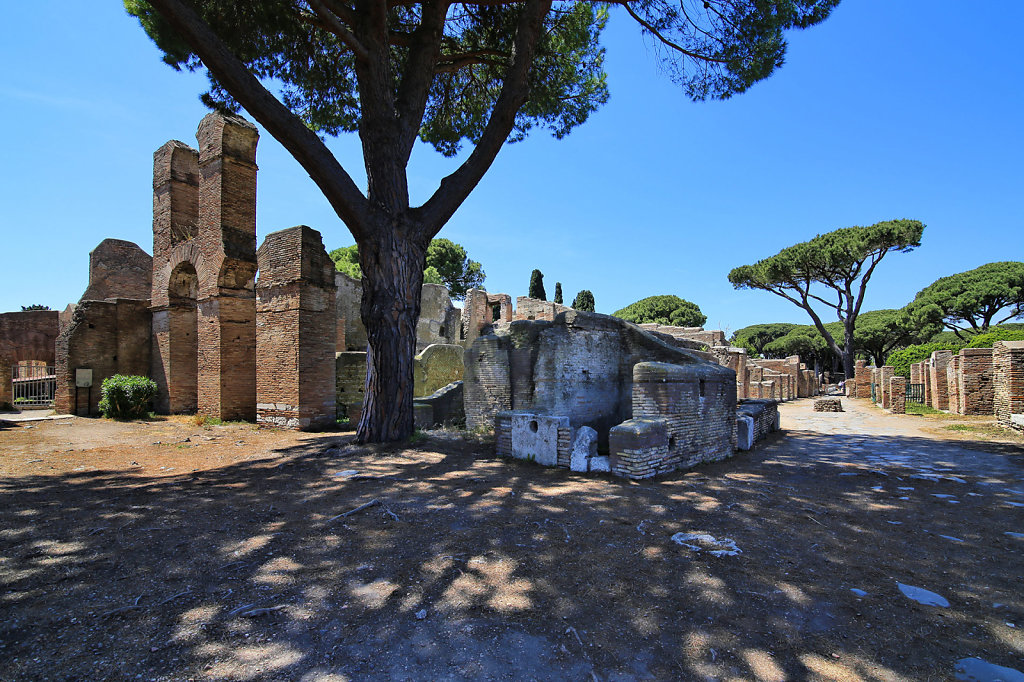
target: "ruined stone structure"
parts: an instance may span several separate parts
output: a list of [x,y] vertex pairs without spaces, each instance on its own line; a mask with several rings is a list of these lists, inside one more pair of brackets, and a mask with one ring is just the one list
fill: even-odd
[[254,420],[256,416],[255,280],[256,266],[256,128],[240,117],[211,114],[203,118],[197,133],[199,152],[175,140],[164,145],[154,154],[154,238],[152,303],[154,352],[151,373],[159,388],[157,410],[168,412],[194,412],[227,420]]
[[880,404],[883,409],[891,409],[892,405],[891,384],[890,380],[894,376],[895,368],[892,366],[886,365],[880,368],[878,375],[878,388],[881,392]]
[[901,376],[892,376],[889,380],[889,388],[887,392],[889,400],[889,408],[893,414],[904,414],[906,411],[906,378]]
[[549,301],[520,296],[516,300],[516,307],[513,316],[513,320],[554,320],[556,315],[573,310],[571,307]]
[[960,373],[961,357],[959,354],[954,354],[947,365],[946,370],[946,377],[948,409],[951,413],[956,414],[962,413],[960,401],[961,396],[960,385],[961,371]]
[[258,251],[259,278],[256,289],[257,422],[297,428],[322,427],[335,423],[336,415],[335,355],[333,341],[337,331],[334,265],[323,246],[319,233],[305,225],[269,234]]
[[336,352],[355,351],[365,352],[367,348],[367,334],[364,326],[361,321],[360,310],[362,291],[361,281],[340,272],[335,272],[337,316],[337,341]]
[[735,450],[736,384],[734,372],[667,343],[629,323],[610,316],[572,311],[557,315],[554,321],[515,321],[495,326],[492,333],[478,338],[466,352],[465,408],[468,428],[495,426],[499,444],[506,443],[515,453],[514,434],[503,433],[519,424],[543,426],[535,415],[556,419],[546,427],[551,437],[544,440],[555,448],[544,457],[565,460],[572,441],[567,431],[559,441],[558,429],[591,427],[596,432],[600,452],[608,452],[611,428],[637,418],[664,422],[666,451],[644,456],[642,463],[626,454],[618,459],[614,447],[611,452],[613,472],[632,477],[642,477],[728,456]]
[[938,410],[947,410],[949,406],[947,368],[952,356],[952,351],[941,350],[933,352],[930,358],[928,371],[931,388],[931,407]]
[[993,398],[994,410],[998,423],[1002,426],[1024,431],[1024,341],[997,341],[993,348]]
[[[957,413],[965,415],[991,415],[994,411],[994,387],[993,348],[965,348],[960,351],[957,369],[956,385],[958,390]],[[951,393],[953,389],[952,383],[949,389]]]
[[[58,413],[82,415],[98,415],[102,380],[115,374],[147,375],[150,366],[151,344],[151,322],[148,300],[115,299],[99,301],[82,301],[76,306],[70,323],[64,327],[56,341],[56,385],[55,408]],[[91,370],[92,382],[91,390],[75,386],[78,369]]]
[[473,288],[468,291],[465,298],[462,315],[460,340],[465,347],[470,347],[486,328],[496,323],[513,321],[513,310],[511,298],[508,294],[488,294],[485,290]]
[[59,332],[59,313],[55,311],[24,311],[0,314],[0,406],[13,402],[11,382],[13,367],[21,363],[37,362],[49,366],[55,365],[55,342]]
[[813,411],[818,412],[844,412],[840,398],[818,398],[814,400]]
[[137,245],[131,242],[115,239],[105,239],[90,253],[89,264],[89,284],[80,301],[121,299],[142,300],[150,300],[152,285],[153,258]]

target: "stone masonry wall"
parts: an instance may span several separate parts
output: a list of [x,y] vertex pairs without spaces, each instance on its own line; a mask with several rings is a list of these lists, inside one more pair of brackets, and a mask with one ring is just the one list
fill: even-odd
[[485,290],[473,288],[467,292],[464,302],[462,314],[460,338],[462,344],[468,349],[484,330],[497,323],[511,322],[513,318],[513,310],[511,298],[508,294],[488,294]]
[[337,337],[336,352],[353,351],[365,352],[367,348],[367,336],[365,328],[361,321],[360,310],[362,291],[361,281],[340,272],[335,272],[336,295]]
[[0,405],[12,402],[12,368],[20,362],[29,361],[41,361],[48,365],[55,365],[55,342],[59,333],[59,311],[20,311],[0,314]]
[[879,385],[878,389],[881,390],[881,407],[884,409],[891,409],[892,399],[890,394],[891,386],[890,380],[894,374],[895,368],[891,366],[886,365],[880,368],[879,377]]
[[299,226],[268,235],[258,251],[259,279],[257,286],[256,351],[257,421],[292,428],[317,428],[333,424],[336,418],[335,335],[337,328],[335,303],[334,266],[323,246],[320,233],[306,226]]
[[[118,299],[111,301],[83,301],[76,308],[69,325],[62,330],[56,341],[56,385],[55,408],[59,414],[97,415],[103,379],[117,374],[147,376],[150,365],[151,319],[147,301]],[[79,389],[76,402],[76,369],[91,369],[93,373],[91,396],[88,389]]]
[[962,415],[992,415],[994,410],[993,361],[993,348],[965,348],[960,351],[959,376],[959,395],[958,406]]
[[353,424],[358,421],[361,413],[364,398],[366,375],[366,351],[347,351],[335,354],[336,370],[336,400],[338,417],[347,417]]
[[930,407],[939,410],[949,410],[947,368],[953,352],[946,350],[932,352],[929,364],[929,369],[932,401]]
[[147,300],[151,297],[152,282],[153,259],[137,245],[131,242],[115,239],[105,239],[90,253],[89,266],[89,285],[80,300],[130,299]]
[[1004,427],[1024,430],[1024,341],[997,341],[993,348],[993,406],[998,423]]

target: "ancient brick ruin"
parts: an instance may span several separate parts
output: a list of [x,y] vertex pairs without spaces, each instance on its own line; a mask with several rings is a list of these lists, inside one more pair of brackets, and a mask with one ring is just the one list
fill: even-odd
[[55,362],[55,342],[59,332],[59,313],[55,311],[36,311],[13,312],[0,314],[0,406],[13,405],[12,380],[16,366],[28,367],[32,366],[53,367]]

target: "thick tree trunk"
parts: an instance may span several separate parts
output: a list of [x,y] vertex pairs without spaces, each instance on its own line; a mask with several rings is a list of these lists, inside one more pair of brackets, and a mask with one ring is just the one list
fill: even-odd
[[376,231],[372,240],[360,244],[360,259],[364,275],[361,314],[368,336],[367,369],[363,408],[357,429],[357,442],[363,443],[396,441],[409,437],[413,432],[413,361],[416,345],[416,326],[419,319],[422,284],[426,249],[412,239],[403,236],[404,230],[384,229]]

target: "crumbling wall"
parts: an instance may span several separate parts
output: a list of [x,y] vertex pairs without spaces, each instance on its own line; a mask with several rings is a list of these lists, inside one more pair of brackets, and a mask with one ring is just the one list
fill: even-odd
[[639,325],[643,330],[667,334],[676,338],[690,341],[711,348],[718,346],[726,346],[725,333],[721,330],[706,330],[702,327],[683,327],[653,323],[643,323]]
[[461,346],[454,344],[432,344],[414,357],[414,397],[425,397],[450,384],[462,380],[464,373],[464,355],[465,351]]
[[361,280],[353,278],[341,272],[335,272],[337,318],[337,352],[354,351],[365,352],[367,347],[367,336],[365,328],[361,321],[360,312],[362,293],[362,285]]
[[106,239],[90,252],[89,263],[89,285],[80,300],[132,299],[139,300],[149,300],[152,288],[153,258],[133,242],[115,239]]
[[59,311],[38,310],[4,313],[0,315],[0,406],[13,401],[11,386],[13,367],[20,362],[40,361],[51,367],[55,362],[55,342],[59,333]]
[[516,321],[496,326],[493,334],[480,337],[466,352],[465,393],[467,424],[471,428],[492,426],[497,413],[506,410],[522,410],[569,417],[574,429],[584,425],[594,428],[599,435],[602,449],[606,447],[609,428],[632,417],[633,366],[640,362],[664,362],[686,366],[694,378],[703,378],[712,383],[729,382],[735,405],[735,375],[732,371],[668,344],[630,324],[607,315],[571,311],[557,316],[554,321]]
[[889,378],[889,389],[887,394],[889,398],[889,408],[893,414],[904,414],[906,411],[906,392],[907,382],[905,377],[901,376],[894,376]]
[[488,294],[485,290],[473,288],[468,291],[463,305],[460,338],[463,345],[467,348],[487,329],[492,325],[512,321],[513,317],[513,308],[511,298],[508,294]]
[[994,411],[994,389],[993,348],[963,348],[959,354],[960,359],[958,371],[959,398],[957,402],[959,414],[970,415],[991,415]]
[[292,428],[317,428],[334,424],[336,417],[335,343],[336,322],[334,265],[323,246],[320,233],[306,226],[300,226],[268,234],[257,254],[260,275],[257,284],[256,351],[257,421]]
[[1024,341],[997,341],[993,348],[993,400],[994,412],[998,423],[1002,426],[1024,431]]
[[516,306],[513,318],[515,320],[554,320],[555,316],[561,313],[573,310],[571,307],[549,301],[520,296],[516,300]]
[[[106,301],[89,300],[80,302],[76,307],[71,321],[61,332],[56,341],[56,385],[55,408],[59,414],[97,415],[101,394],[101,387],[103,379],[117,374],[146,376],[150,367],[151,335],[151,316],[147,301],[123,299]],[[76,373],[78,369],[92,369],[92,389],[79,389],[76,396]]]
[[[199,152],[175,140],[164,145],[154,154],[154,237],[152,306],[154,355],[151,370],[159,388],[158,408],[171,411],[189,411],[194,404],[201,414],[225,419],[255,420],[256,396],[255,331],[256,212],[256,148],[259,134],[254,126],[240,117],[209,113],[200,123],[197,133]],[[191,369],[193,350],[196,357],[195,370]]]
[[960,382],[961,376],[960,368],[962,357],[958,354],[951,356],[946,368],[946,382],[948,406],[949,413],[957,414],[962,414]]
[[421,311],[416,330],[417,354],[433,344],[455,344],[459,341],[461,322],[461,312],[453,306],[448,289],[443,285],[427,283],[423,285],[421,292]]
[[931,407],[938,410],[949,410],[948,380],[947,375],[947,368],[953,353],[947,350],[941,350],[932,352],[929,363],[929,370],[931,390]]

